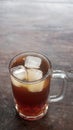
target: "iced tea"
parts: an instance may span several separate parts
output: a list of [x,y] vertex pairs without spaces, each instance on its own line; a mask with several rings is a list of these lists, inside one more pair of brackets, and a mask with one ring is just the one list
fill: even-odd
[[11,81],[12,87],[14,98],[16,110],[17,110],[20,116],[26,119],[31,120],[35,120],[40,118],[46,114],[48,107],[48,99],[50,87],[51,74],[51,66],[50,61],[46,58],[40,54],[39,54],[32,52],[23,53],[14,57],[10,63],[9,67],[11,76]]

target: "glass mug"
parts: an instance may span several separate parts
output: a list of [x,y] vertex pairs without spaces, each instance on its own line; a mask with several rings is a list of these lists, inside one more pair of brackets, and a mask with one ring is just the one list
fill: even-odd
[[53,71],[52,69],[52,65],[49,59],[44,55],[37,52],[30,51],[28,52],[24,52],[19,54],[12,58],[11,62],[10,60],[9,69],[10,74],[12,89],[14,98],[15,106],[15,107],[17,111],[21,117],[27,120],[36,120],[41,118],[47,113],[48,109],[48,104],[51,102],[56,102],[61,100],[62,99],[63,99],[65,91],[65,86],[67,85],[63,85],[61,91],[60,95],[56,95],[50,96],[50,89],[51,79],[54,78],[60,78],[64,80],[64,83],[66,83],[66,79],[67,77],[64,71],[58,70]]

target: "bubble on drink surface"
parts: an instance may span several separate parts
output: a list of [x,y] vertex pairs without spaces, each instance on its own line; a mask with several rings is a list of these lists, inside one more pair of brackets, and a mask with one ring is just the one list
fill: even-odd
[[27,72],[24,66],[22,65],[18,65],[20,66],[13,67],[11,70],[14,76],[19,79],[22,80],[27,79]]
[[27,56],[25,62],[25,67],[30,68],[39,68],[41,64],[41,58],[33,56]]
[[41,79],[43,76],[43,72],[41,70],[35,69],[27,69],[27,77],[28,81],[35,81]]

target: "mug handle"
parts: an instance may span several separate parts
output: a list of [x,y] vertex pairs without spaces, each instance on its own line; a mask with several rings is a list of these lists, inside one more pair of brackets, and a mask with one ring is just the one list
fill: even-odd
[[61,70],[53,70],[52,77],[52,78],[57,79],[55,78],[59,79],[63,79],[63,85],[61,91],[59,95],[54,95],[49,97],[49,101],[52,102],[57,102],[63,99],[63,97],[64,97],[67,84],[67,76],[65,72]]

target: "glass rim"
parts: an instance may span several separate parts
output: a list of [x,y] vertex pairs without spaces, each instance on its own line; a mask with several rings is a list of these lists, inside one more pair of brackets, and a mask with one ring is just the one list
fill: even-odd
[[[12,58],[9,63],[9,67],[8,67],[10,75],[14,77],[18,82],[25,84],[30,84],[34,83],[35,84],[42,81],[48,77],[48,76],[52,75],[52,66],[51,62],[46,55],[39,52],[33,51],[27,51],[19,53]],[[25,55],[23,54],[27,55],[28,54],[33,54],[31,55],[35,54],[36,55],[44,58],[50,66],[50,67],[45,75],[40,79],[32,81],[24,81],[14,76],[11,70],[11,65],[13,61],[13,60],[22,55]]]

